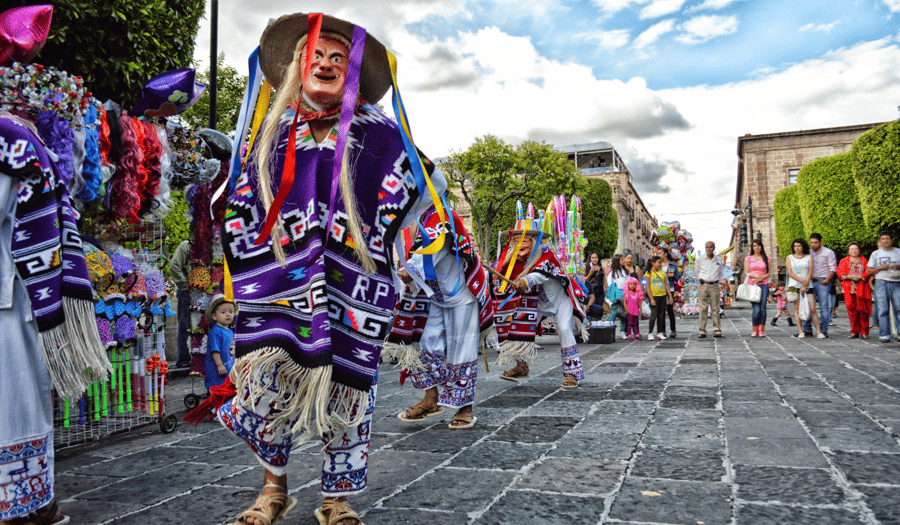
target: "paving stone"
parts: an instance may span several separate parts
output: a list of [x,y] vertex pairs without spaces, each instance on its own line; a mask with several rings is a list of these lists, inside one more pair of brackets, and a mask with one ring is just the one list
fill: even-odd
[[725,416],[730,418],[734,417],[747,418],[794,418],[794,414],[788,406],[782,404],[750,402],[731,402],[723,403]]
[[881,430],[874,431],[838,428],[813,428],[810,432],[818,442],[820,446],[827,447],[833,450],[900,453],[900,445],[895,437],[891,433]]
[[[524,383],[519,383],[504,390],[502,395],[515,396],[530,396],[528,397],[538,396],[542,398],[547,396],[559,390],[559,386],[555,384],[551,386],[541,386],[533,384]],[[503,382],[507,384],[512,384],[505,381]]]
[[658,446],[695,447],[721,446],[724,442],[724,430],[716,426],[696,426],[653,423],[641,443],[647,446]]
[[879,430],[881,427],[864,414],[859,412],[825,411],[797,410],[798,416],[806,424],[811,427],[826,428],[849,428],[863,430]]
[[737,525],[780,525],[784,524],[797,525],[845,525],[866,523],[858,513],[847,509],[821,508],[802,508],[777,505],[743,504],[736,509]]
[[[458,512],[429,511],[416,509],[405,509],[401,510],[389,508],[377,508],[370,510],[361,516],[367,524],[377,525],[382,524],[394,524],[398,525],[411,524],[419,525],[425,523],[432,525],[457,525],[469,522],[467,514]],[[314,519],[310,524],[317,523]]]
[[868,405],[859,408],[870,416],[878,420],[889,419],[900,419],[900,405]]
[[898,484],[897,472],[900,472],[900,454],[893,454],[837,451],[830,454],[831,461],[842,471],[850,483],[864,483],[873,484],[877,483],[892,484]]
[[395,450],[407,450],[434,453],[455,453],[479,440],[495,431],[498,428],[476,423],[475,427],[463,430],[457,429],[452,430],[444,425],[437,425],[417,434],[409,436],[395,442],[391,448]]
[[485,408],[477,404],[474,408],[474,413],[478,419],[476,424],[480,426],[482,425],[494,427],[499,427],[507,424],[513,419],[519,415],[524,413],[527,409],[514,408],[508,409]]
[[821,468],[826,468],[828,465],[824,458],[811,439],[761,438],[757,439],[735,438],[728,437],[728,443],[730,460],[734,464],[740,464],[766,466],[783,466]]
[[55,472],[53,488],[57,499],[65,499],[77,496],[79,494],[107,485],[120,481],[120,478],[116,477],[95,475],[82,475]]
[[725,417],[725,424],[726,436],[738,439],[751,437],[762,438],[790,438],[805,439],[809,436],[796,419],[772,418],[757,418]]
[[655,390],[662,391],[666,386],[666,381],[658,381],[636,380],[626,379],[617,385],[617,389],[630,390]]
[[798,411],[829,411],[852,412],[858,412],[859,409],[849,401],[843,399],[839,400],[833,399],[816,399],[812,400],[808,399],[785,398],[785,402]]
[[223,465],[208,465],[196,463],[184,463],[176,467],[164,468],[122,480],[107,486],[89,491],[79,495],[79,499],[108,502],[135,503],[150,505],[202,485],[207,484],[239,472],[243,468]]
[[629,460],[634,452],[640,439],[640,434],[626,433],[609,433],[597,434],[572,432],[562,437],[557,443],[556,448],[548,451],[546,455],[558,457]]
[[[195,490],[188,494],[174,498],[165,504],[145,509],[138,513],[113,521],[117,525],[157,523],[223,523],[232,521],[253,502],[257,493],[256,491],[239,491],[232,488],[208,486]],[[288,517],[296,517],[299,510],[295,508]]]
[[679,481],[640,478],[628,476],[612,505],[609,518],[627,521],[663,523],[695,524],[701,521],[708,525],[728,524],[732,521],[731,492],[727,484],[723,483]]
[[698,410],[707,409],[717,409],[718,398],[714,397],[684,396],[677,395],[673,396],[666,395],[660,404],[660,407]]
[[550,448],[551,444],[543,443],[534,444],[528,443],[513,443],[501,441],[486,441],[477,444],[453,458],[449,466],[463,468],[518,470],[535,461]]
[[54,462],[54,469],[57,474],[66,472],[104,461],[111,458],[103,456],[88,454],[79,454],[68,456],[62,456],[58,450]]
[[656,401],[660,399],[661,392],[657,391],[643,390],[623,390],[615,389],[606,396],[606,399],[615,400],[631,400]]
[[717,412],[706,410],[685,409],[673,408],[659,408],[656,413],[654,419],[655,424],[693,425],[700,426],[718,426],[721,414]]
[[[111,476],[123,478],[139,473],[172,466],[172,464],[191,459],[202,455],[206,455],[210,453],[202,449],[174,447],[156,447],[137,453],[86,466],[72,471],[72,473],[83,475],[96,475]],[[227,437],[221,434],[220,437]]]
[[737,485],[737,497],[744,501],[775,502],[809,505],[843,504],[844,494],[832,477],[830,471],[825,469],[792,468],[765,466],[734,465],[734,481]]
[[464,509],[472,510],[486,507],[494,499],[513,481],[517,473],[505,471],[492,471],[452,468],[440,468],[428,474],[399,493],[388,498],[383,503],[384,507],[414,508],[453,511]]
[[[514,488],[537,490],[543,492],[550,492],[600,495],[610,493],[617,487],[627,465],[626,461],[558,457],[560,458],[549,458],[533,467],[528,474],[517,481]],[[559,473],[566,473],[562,477]]]
[[73,500],[61,501],[64,499],[58,494],[55,496],[60,503],[60,507],[64,515],[70,516],[72,524],[94,524],[106,522],[120,516],[139,511],[145,507],[135,503],[121,503],[113,501],[106,501],[102,504],[98,504],[96,501],[82,500],[77,499]]
[[488,408],[515,408],[524,409],[533,405],[542,400],[544,396],[534,395],[513,395],[505,393],[490,398],[480,402],[476,403],[475,407]]
[[530,491],[510,490],[505,494],[473,523],[480,525],[555,525],[592,524],[600,521],[604,508],[604,500],[596,497],[588,497]]
[[865,502],[869,509],[874,513],[876,518],[885,524],[895,524],[900,523],[900,493],[900,487],[895,486],[889,487],[882,487],[859,485],[853,485],[852,488],[862,493]]
[[637,415],[599,414],[593,414],[589,416],[574,429],[574,432],[583,433],[642,433],[646,428],[650,417]]
[[686,396],[709,397],[718,397],[718,386],[710,387],[684,386],[671,385],[666,390],[665,397],[676,396]]
[[774,389],[754,390],[732,390],[728,389],[723,385],[721,392],[722,397],[724,401],[753,402],[766,402],[779,404],[783,401],[781,397]]
[[489,439],[497,441],[532,443],[548,443],[556,441],[570,430],[579,422],[579,418],[546,416],[521,416],[512,420],[509,424],[504,426]]
[[708,450],[651,446],[640,449],[633,468],[629,475],[651,478],[661,478],[692,481],[723,481],[726,475],[724,463],[724,449],[719,453],[712,453]]
[[611,400],[607,399],[599,402],[594,405],[594,413],[604,414],[650,415],[656,410],[656,403],[651,401],[621,400]]
[[528,409],[524,414],[531,416],[567,416],[580,418],[588,414],[591,410],[595,403],[588,401],[578,401],[548,400],[536,404]]

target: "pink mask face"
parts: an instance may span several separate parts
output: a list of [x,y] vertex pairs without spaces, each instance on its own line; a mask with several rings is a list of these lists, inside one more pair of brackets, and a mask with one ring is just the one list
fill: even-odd
[[11,9],[0,14],[0,66],[9,66],[15,61],[25,63],[30,62],[41,50],[48,36],[51,22],[53,8],[49,5],[37,5]]
[[[321,36],[316,47],[316,51],[311,64],[309,76],[303,81],[303,90],[310,100],[324,107],[331,107],[341,102],[345,84],[348,65],[349,49],[338,41]],[[305,50],[301,60],[301,65],[305,63]]]

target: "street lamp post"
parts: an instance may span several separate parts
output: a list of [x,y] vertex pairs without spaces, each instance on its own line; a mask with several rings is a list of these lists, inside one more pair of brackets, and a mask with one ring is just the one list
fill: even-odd
[[211,34],[210,57],[210,67],[209,108],[209,128],[216,129],[217,121],[217,38],[218,12],[218,0],[211,0]]

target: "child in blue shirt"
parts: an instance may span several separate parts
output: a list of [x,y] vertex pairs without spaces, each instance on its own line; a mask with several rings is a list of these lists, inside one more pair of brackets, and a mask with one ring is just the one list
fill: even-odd
[[226,301],[224,295],[218,293],[212,300],[206,311],[206,315],[211,322],[215,323],[207,336],[207,347],[205,367],[205,385],[207,389],[222,384],[233,366],[234,360],[230,352],[231,344],[235,333],[230,329],[235,313],[235,306],[232,302]]

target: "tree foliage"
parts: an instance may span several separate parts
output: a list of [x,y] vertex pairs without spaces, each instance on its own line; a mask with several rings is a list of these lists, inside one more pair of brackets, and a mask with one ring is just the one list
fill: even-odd
[[144,84],[154,75],[167,71],[190,67],[200,18],[204,12],[204,3],[193,0],[143,0],[139,2],[116,0],[11,0],[5,8],[21,5],[52,4],[54,8],[50,33],[46,44],[34,62],[48,66],[53,66],[84,78],[86,85],[99,100],[111,99],[127,108],[132,106]]
[[895,235],[900,233],[900,209],[897,205],[900,200],[900,120],[881,125],[864,133],[857,138],[852,147],[853,174],[861,205],[862,216],[868,229],[874,233],[883,229],[893,230]]
[[800,169],[796,185],[799,208],[806,237],[815,232],[821,234],[825,245],[842,252],[850,242],[859,242],[865,251],[876,248],[876,239],[871,229],[867,228],[863,219],[859,198],[853,175],[851,152],[846,152],[827,157],[821,157],[807,164]]
[[[171,255],[182,241],[187,240],[190,236],[190,226],[189,209],[183,193],[178,191],[172,191],[171,196],[173,202],[170,208],[170,212],[163,220],[166,231],[166,241],[167,253]],[[168,263],[164,269],[168,278]]]
[[775,219],[776,234],[780,256],[785,257],[791,253],[791,246],[794,239],[799,238],[806,238],[806,234],[801,216],[797,184],[780,189],[777,193],[773,203]]
[[[247,81],[247,75],[240,75],[234,67],[224,64],[224,54],[220,54],[217,58],[217,84],[216,129],[224,134],[231,135],[236,127]],[[199,100],[190,108],[177,117],[185,127],[193,129],[207,128],[209,124],[209,115],[210,103],[209,90],[207,90]],[[197,81],[210,85],[210,68],[197,73]]]
[[495,257],[497,233],[512,228],[515,221],[515,202],[520,199],[523,203],[532,202],[537,210],[546,208],[552,196],[563,194],[569,199],[574,193],[582,198],[582,225],[589,242],[587,250],[598,251],[603,258],[613,254],[618,234],[616,213],[612,206],[612,190],[605,181],[588,181],[563,153],[556,151],[549,145],[528,140],[515,147],[491,135],[477,139],[466,151],[453,153],[441,162],[440,168],[444,171],[453,186],[457,187],[471,208],[477,242],[482,247],[486,260]]

